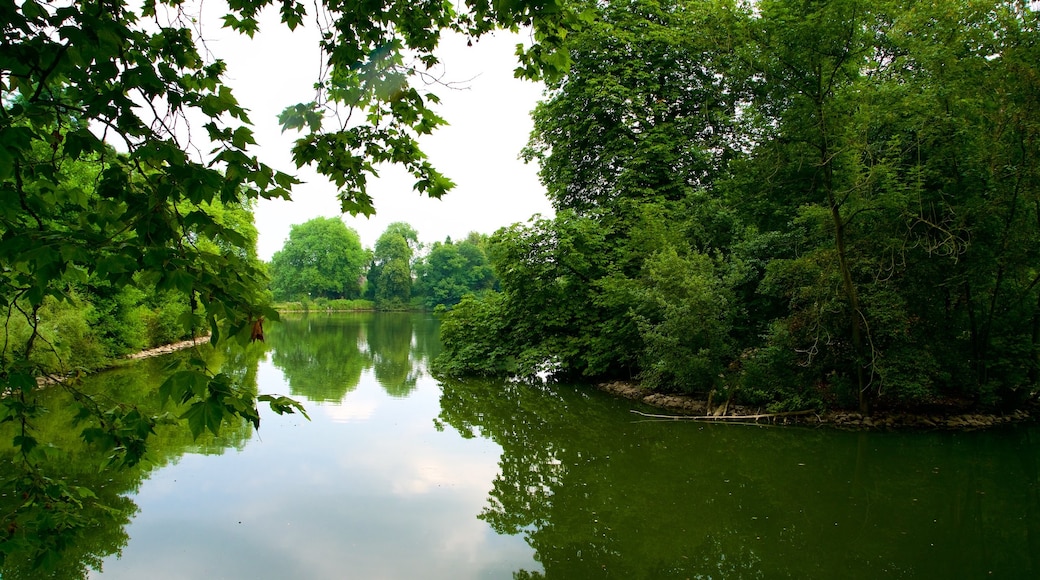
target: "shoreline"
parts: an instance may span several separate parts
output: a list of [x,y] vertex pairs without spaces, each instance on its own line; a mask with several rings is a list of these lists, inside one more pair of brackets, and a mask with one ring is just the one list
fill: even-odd
[[[84,374],[91,375],[119,367],[122,363],[160,356],[193,347],[208,341],[210,334],[207,334],[189,339],[152,348],[113,358],[110,363],[105,366],[85,372]],[[44,374],[36,378],[37,386],[42,387],[59,383],[68,380],[70,376],[63,377],[58,375]]]
[[1001,414],[956,410],[920,413],[908,411],[875,412],[865,415],[855,411],[831,410],[822,412],[768,413],[759,408],[722,404],[709,408],[707,401],[687,395],[658,393],[646,391],[636,383],[622,381],[595,384],[595,388],[612,395],[636,401],[667,411],[675,415],[661,415],[632,412],[658,420],[679,420],[724,423],[735,422],[757,424],[820,426],[851,430],[911,429],[935,429],[969,431],[1037,420],[1040,416],[1036,405]]
[[[193,347],[208,341],[210,336],[208,333],[197,337],[148,349],[122,356],[114,360],[136,360],[163,355]],[[105,368],[112,368],[110,366]]]

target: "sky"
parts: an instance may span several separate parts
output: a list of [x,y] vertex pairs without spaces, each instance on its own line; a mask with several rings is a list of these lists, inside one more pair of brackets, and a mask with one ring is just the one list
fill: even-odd
[[[344,222],[359,233],[363,246],[371,248],[388,224],[399,221],[410,223],[423,243],[461,238],[470,232],[492,233],[500,227],[529,220],[534,214],[552,216],[552,208],[537,177],[537,166],[518,159],[532,126],[529,114],[542,94],[543,85],[513,78],[514,46],[525,37],[498,31],[467,46],[464,36],[445,36],[437,53],[444,65],[443,79],[454,85],[430,87],[443,101],[434,108],[450,124],[419,140],[434,166],[456,183],[456,187],[440,200],[429,199],[412,190],[413,179],[405,171],[392,167],[381,168],[379,179],[369,179],[369,192],[375,202],[376,214],[369,218],[343,215]],[[266,261],[283,246],[292,225],[317,217],[342,216],[334,186],[309,168],[296,169],[289,153],[297,132],[282,133],[276,115],[287,106],[312,100],[321,61],[314,25],[291,33],[272,18],[252,40],[219,28],[219,22],[203,27],[203,38],[212,54],[227,61],[227,79],[241,105],[248,109],[258,145],[253,152],[263,161],[306,182],[294,188],[292,201],[261,200],[255,209],[259,256]],[[219,8],[212,4],[203,4],[203,20],[218,19]]]

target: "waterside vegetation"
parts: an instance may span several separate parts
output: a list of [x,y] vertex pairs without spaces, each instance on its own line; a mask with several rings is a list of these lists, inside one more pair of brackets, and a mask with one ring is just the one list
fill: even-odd
[[525,156],[537,162],[557,215],[502,230],[491,238],[488,251],[502,291],[463,301],[446,316],[442,328],[445,350],[437,364],[442,375],[555,376],[595,381],[634,380],[652,391],[682,393],[781,412],[849,408],[866,415],[874,410],[949,407],[1000,412],[1034,404],[1040,394],[1040,57],[1040,17],[1027,1],[926,2],[844,0],[833,2],[630,0],[600,4],[600,18],[568,39],[572,64],[534,112],[535,127]]

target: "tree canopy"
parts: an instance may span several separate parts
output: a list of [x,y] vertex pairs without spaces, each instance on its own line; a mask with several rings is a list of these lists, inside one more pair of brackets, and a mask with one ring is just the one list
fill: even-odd
[[369,260],[368,252],[363,249],[357,232],[345,225],[341,219],[319,217],[298,225],[292,226],[289,237],[280,251],[274,254],[271,264],[271,288],[276,300],[294,300],[301,297],[356,298],[361,294],[360,281]]
[[537,161],[558,216],[499,231],[490,241],[491,262],[501,280],[501,294],[461,303],[443,322],[442,373],[531,375],[546,371],[590,378],[639,377],[647,387],[708,395],[712,391],[779,410],[822,406],[1017,405],[1040,394],[1040,272],[1040,176],[1037,172],[1040,18],[1028,2],[1013,0],[932,3],[880,2],[701,2],[682,0],[629,0],[598,4],[600,19],[567,39],[573,63],[535,111],[535,127],[526,156]]
[[412,269],[413,261],[420,246],[417,232],[408,224],[401,222],[395,222],[390,224],[377,240],[368,274],[368,294],[378,308],[386,310],[398,310],[408,308],[412,294],[413,273]]
[[468,294],[477,294],[493,289],[497,280],[486,256],[485,248],[487,237],[473,232],[465,239],[456,243],[450,239],[434,243],[425,257],[417,266],[417,293],[422,296],[426,307],[432,309],[438,306],[452,307]]

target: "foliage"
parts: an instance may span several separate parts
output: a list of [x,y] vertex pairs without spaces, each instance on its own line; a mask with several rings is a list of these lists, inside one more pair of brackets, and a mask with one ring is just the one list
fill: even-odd
[[[573,64],[538,107],[527,157],[537,161],[558,217],[499,232],[492,238],[491,256],[503,293],[447,314],[442,365],[453,374],[500,372],[529,374],[543,367],[592,377],[637,376],[654,389],[699,392],[736,388],[738,398],[776,408],[891,405],[912,406],[963,400],[984,407],[1019,404],[1040,394],[1040,279],[1035,266],[1040,250],[1040,175],[1037,171],[1040,16],[1021,0],[911,4],[896,2],[757,2],[753,11],[738,3],[671,0],[628,0],[598,4],[600,19],[568,39]],[[500,335],[476,332],[478,323],[504,330]],[[487,365],[508,355],[525,364]]]
[[486,254],[487,237],[473,232],[465,239],[456,243],[449,238],[443,242],[434,243],[427,254],[416,264],[417,282],[413,292],[424,297],[424,305],[431,310],[439,306],[451,307],[460,302],[463,296],[470,294],[478,295],[494,288],[497,281]]
[[504,318],[502,309],[506,303],[505,297],[497,292],[491,292],[478,301],[473,295],[465,295],[452,311],[452,315],[444,318],[440,329],[441,341],[447,353],[453,354],[436,360],[436,368],[439,373],[454,376],[474,375],[493,376],[509,375],[517,371],[515,340],[504,340],[509,334],[508,321]]
[[361,289],[360,281],[369,258],[368,254],[362,247],[358,234],[339,219],[318,217],[301,224],[292,226],[289,237],[281,250],[275,253],[270,264],[271,276],[271,287],[275,300],[295,300],[303,297],[337,299],[354,299],[360,297]]
[[668,248],[646,259],[645,287],[635,297],[644,312],[634,317],[644,343],[641,363],[643,383],[649,388],[656,389],[676,387],[681,390],[693,391],[702,390],[704,385],[715,385],[723,369],[723,363],[731,357],[728,319],[732,314],[731,302],[710,258],[702,254],[694,254],[687,257],[679,256],[673,248]]
[[390,224],[376,242],[367,278],[368,282],[367,297],[373,300],[379,310],[403,310],[409,307],[413,282],[412,263],[416,253],[420,246],[417,232],[408,224],[401,222],[395,222]]
[[[503,292],[494,326],[508,329],[504,335],[479,337],[492,343],[470,350],[448,340],[453,320],[479,311],[485,319],[496,315],[479,308],[457,309],[444,320],[445,350],[437,363],[442,370],[465,375],[468,364],[486,371],[479,357],[489,350],[507,351],[518,360],[514,371],[524,376],[545,371],[589,377],[643,378],[658,387],[696,392],[710,390],[728,352],[726,330],[730,313],[711,305],[710,313],[680,302],[703,291],[706,303],[725,294],[718,281],[691,274],[687,296],[669,296],[667,292],[686,283],[664,279],[669,274],[646,263],[649,256],[697,256],[724,242],[729,230],[727,212],[701,190],[718,178],[721,163],[731,155],[733,116],[742,91],[723,84],[710,66],[726,59],[710,32],[720,26],[694,2],[633,2],[603,3],[600,18],[569,41],[573,63],[568,75],[549,87],[548,98],[534,111],[535,129],[525,156],[541,161],[541,174],[558,214],[553,220],[538,220],[497,232],[490,242],[491,261]],[[689,326],[697,338],[671,337],[671,333]],[[686,33],[696,25],[699,34]]]

